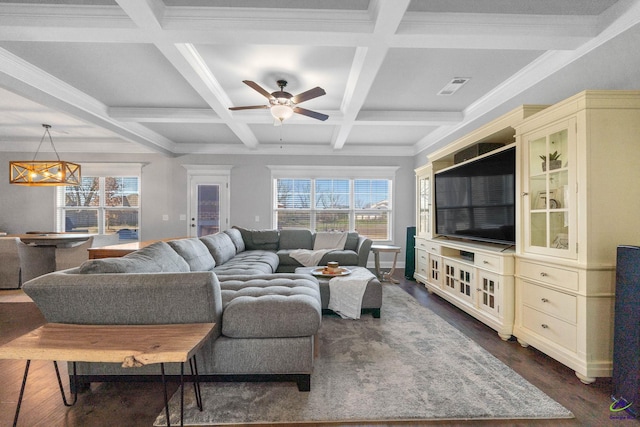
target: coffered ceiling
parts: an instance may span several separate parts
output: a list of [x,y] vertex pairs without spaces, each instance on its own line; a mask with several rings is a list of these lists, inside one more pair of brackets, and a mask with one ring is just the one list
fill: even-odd
[[[58,152],[158,152],[173,156],[190,153],[249,154],[285,152],[289,154],[321,154],[414,155],[434,148],[466,126],[489,118],[504,106],[521,100],[522,94],[535,89],[542,81],[551,80],[614,39],[627,36],[634,43],[621,59],[624,71],[615,63],[606,64],[612,75],[627,78],[629,66],[640,65],[639,42],[640,0],[112,0],[0,0],[0,151],[34,151],[42,135],[41,123],[50,123]],[[329,115],[324,122],[296,114],[276,128],[267,109],[230,111],[228,107],[267,104],[266,99],[241,81],[252,80],[270,92],[276,91],[279,78],[289,81],[286,90],[294,95],[320,85],[327,94],[305,102],[302,107]],[[595,84],[606,79],[586,72],[553,80],[557,94],[566,86]],[[455,77],[470,80],[451,96],[437,94]],[[556,102],[549,87],[536,92],[535,103]],[[640,88],[637,80],[627,84]]]

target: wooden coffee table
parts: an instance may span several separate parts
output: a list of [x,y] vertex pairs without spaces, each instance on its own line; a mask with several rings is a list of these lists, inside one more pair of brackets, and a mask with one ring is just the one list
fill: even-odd
[[202,411],[202,405],[195,354],[211,334],[215,325],[211,323],[156,325],[85,325],[48,323],[9,342],[0,347],[0,359],[14,359],[27,361],[13,423],[16,427],[31,360],[53,360],[64,406],[71,406],[77,402],[77,383],[73,388],[73,400],[70,404],[65,396],[57,364],[57,360],[73,362],[73,379],[76,380],[76,362],[91,362],[122,363],[122,367],[139,367],[150,364],[160,364],[164,391],[165,409],[168,425],[170,425],[167,389],[163,363],[181,363],[181,426],[184,406],[184,362],[189,362],[194,380],[194,388],[198,407]]

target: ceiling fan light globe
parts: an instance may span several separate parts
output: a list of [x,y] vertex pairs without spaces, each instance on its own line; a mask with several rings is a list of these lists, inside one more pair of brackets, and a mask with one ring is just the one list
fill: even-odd
[[290,106],[277,104],[278,105],[273,105],[271,108],[271,113],[273,117],[281,121],[282,121],[289,118],[293,115],[293,110]]

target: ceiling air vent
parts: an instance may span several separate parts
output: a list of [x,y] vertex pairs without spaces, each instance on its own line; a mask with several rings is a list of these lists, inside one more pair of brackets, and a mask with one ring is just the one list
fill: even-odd
[[455,77],[442,89],[438,93],[438,95],[443,96],[449,96],[454,94],[458,90],[466,83],[470,80],[470,78],[462,77]]

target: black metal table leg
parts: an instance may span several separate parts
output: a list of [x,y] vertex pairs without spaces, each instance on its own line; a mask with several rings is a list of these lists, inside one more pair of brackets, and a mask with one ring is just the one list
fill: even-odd
[[170,427],[170,418],[168,401],[168,397],[166,380],[165,376],[164,363],[160,363],[161,368],[162,380],[164,392],[165,413],[166,415],[167,423],[167,427]]
[[73,390],[72,388],[73,401],[70,403],[68,403],[66,397],[59,372],[59,369],[56,361],[53,361],[56,373],[58,383],[62,397],[63,402],[65,406],[70,407],[74,405],[77,401],[78,394],[77,389],[77,381],[76,366],[76,362],[73,362]]
[[[196,402],[200,411],[203,411],[203,406],[198,373],[196,356],[195,355],[189,360],[192,378],[194,376],[194,393],[196,398]],[[184,412],[184,362],[181,362],[180,379],[180,426],[183,426]],[[164,393],[165,411],[167,422],[167,426],[170,427],[170,420],[168,398],[167,386],[164,367],[164,363],[160,363]]]
[[184,362],[181,362],[180,380],[181,400],[180,407],[181,411],[180,424],[181,427],[183,426],[184,406]]
[[23,397],[26,384],[26,382],[31,361],[32,360],[27,360],[24,374],[18,401],[14,417],[13,426],[14,427],[16,427],[19,415],[21,404]]
[[203,406],[201,393],[197,363],[195,354],[189,361],[190,364],[191,374],[194,379],[193,383],[194,387],[194,393],[196,398],[196,402],[199,410],[202,412],[203,410]]

